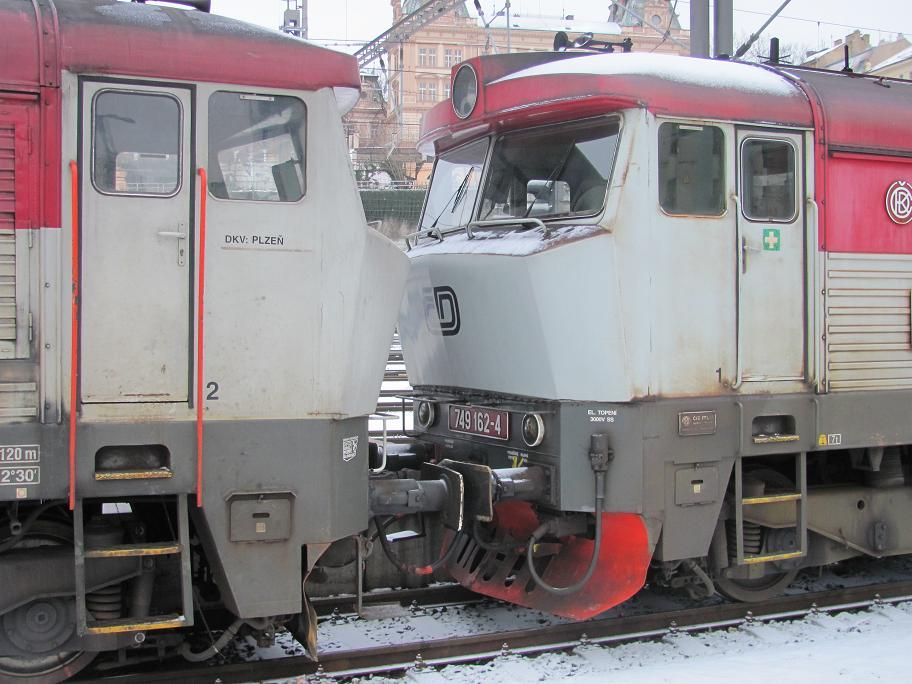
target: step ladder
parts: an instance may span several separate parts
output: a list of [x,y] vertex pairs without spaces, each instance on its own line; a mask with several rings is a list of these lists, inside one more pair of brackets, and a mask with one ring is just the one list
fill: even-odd
[[[735,461],[735,499],[736,565],[751,565],[798,558],[806,556],[808,548],[807,531],[807,491],[806,468],[806,452],[794,453],[796,491],[744,497],[743,488],[743,457],[738,457]],[[795,528],[798,550],[752,555],[745,555],[744,513],[745,507],[776,505],[788,502],[795,502],[796,507]]]
[[[109,547],[85,549],[83,500],[77,498],[74,509],[74,546],[77,632],[80,636],[150,631],[193,626],[193,609],[189,536],[189,517],[187,494],[180,494],[176,496],[178,529],[176,540],[163,542],[113,545]],[[181,570],[181,613],[164,615],[99,620],[90,615],[87,604],[86,560],[98,563],[113,559],[154,557],[179,554]]]

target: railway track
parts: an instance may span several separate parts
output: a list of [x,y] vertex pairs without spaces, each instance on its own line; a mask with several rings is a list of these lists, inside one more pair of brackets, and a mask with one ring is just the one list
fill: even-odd
[[413,668],[490,660],[506,653],[533,654],[570,649],[583,643],[604,644],[658,638],[674,630],[682,632],[696,632],[739,625],[750,620],[765,622],[800,618],[813,611],[832,612],[864,609],[879,602],[896,603],[912,599],[912,581],[901,581],[786,596],[756,604],[728,603],[632,616],[618,616],[526,629],[407,643],[363,649],[341,650],[324,654],[319,664],[311,662],[306,656],[294,656],[275,660],[232,663],[210,667],[164,664],[154,671],[112,673],[101,677],[89,675],[77,678],[78,682],[100,684],[146,682],[225,684],[323,673],[337,677],[397,673]]
[[[457,584],[439,584],[426,587],[367,593],[362,596],[361,602],[363,607],[393,604],[426,606],[448,604],[463,604],[484,600],[485,597],[470,591]],[[314,598],[312,604],[319,617],[335,614],[357,613],[358,598],[353,595]]]

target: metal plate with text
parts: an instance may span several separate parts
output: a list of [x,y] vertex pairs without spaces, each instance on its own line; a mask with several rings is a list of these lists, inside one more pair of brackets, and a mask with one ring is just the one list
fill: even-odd
[[448,428],[453,432],[482,436],[505,441],[509,439],[509,412],[502,410],[498,410],[468,406],[458,406],[450,405],[449,410]]
[[40,484],[40,445],[0,445],[0,486],[12,486],[19,487]]
[[678,414],[678,432],[680,436],[708,435],[716,433],[717,427],[717,415],[715,411],[701,411],[697,412],[682,412]]

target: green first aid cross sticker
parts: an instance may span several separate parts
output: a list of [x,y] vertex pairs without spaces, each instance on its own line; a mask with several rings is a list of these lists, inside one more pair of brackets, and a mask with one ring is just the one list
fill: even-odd
[[763,230],[763,235],[762,239],[764,251],[780,251],[781,247],[780,229],[768,228]]

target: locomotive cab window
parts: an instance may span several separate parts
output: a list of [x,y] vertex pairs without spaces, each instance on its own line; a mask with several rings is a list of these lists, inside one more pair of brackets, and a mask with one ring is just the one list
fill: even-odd
[[178,192],[180,185],[180,164],[181,111],[179,102],[171,96],[150,93],[106,90],[98,93],[93,102],[92,178],[97,191],[108,194],[172,196]]
[[486,138],[443,153],[436,161],[430,186],[425,205],[420,229],[438,228],[442,230],[465,225],[470,219],[475,203],[490,140]]
[[662,209],[668,214],[683,215],[719,216],[725,212],[725,193],[724,134],[720,127],[671,123],[662,123],[659,129],[659,198]]
[[741,151],[742,201],[742,210],[745,217],[751,220],[791,222],[796,216],[796,175],[795,150],[792,144],[786,141],[765,139],[748,139],[743,142]]
[[306,112],[304,103],[296,97],[273,95],[260,95],[222,91],[218,91],[209,98],[209,192],[219,199],[283,202],[296,202],[305,195],[305,128]]
[[614,165],[619,135],[620,125],[617,119],[599,119],[568,125],[544,127],[533,131],[508,134],[495,141],[488,178],[482,197],[479,219],[486,220],[535,217],[553,219],[574,216],[596,215],[604,206],[609,182]]

